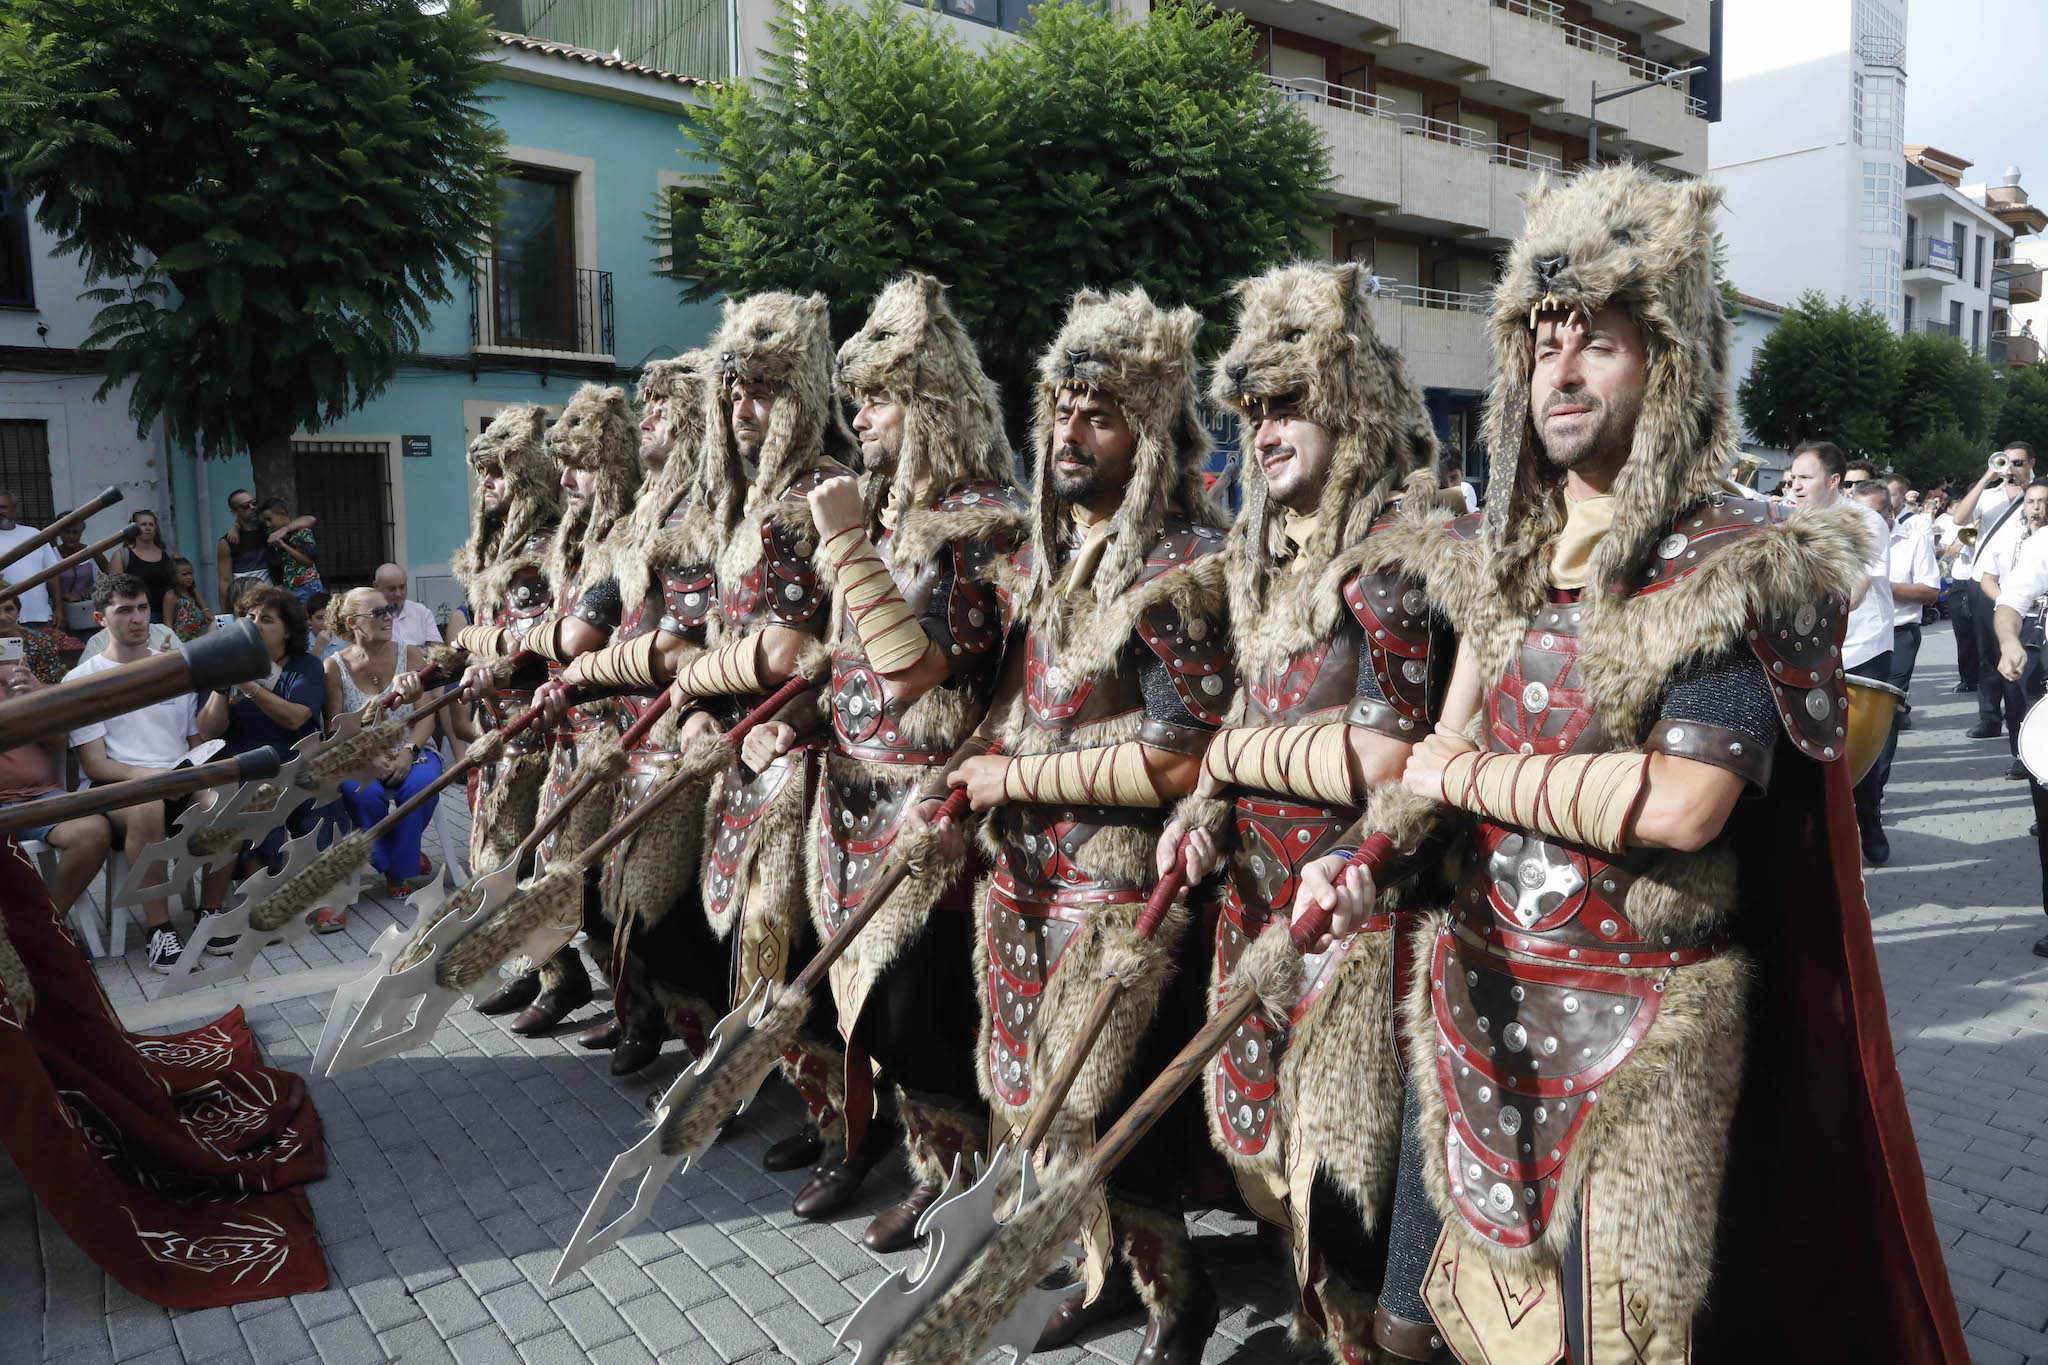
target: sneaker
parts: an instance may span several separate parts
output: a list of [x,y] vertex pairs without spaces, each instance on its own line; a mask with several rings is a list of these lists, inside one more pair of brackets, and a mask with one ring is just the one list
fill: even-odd
[[324,908],[317,912],[314,929],[317,934],[328,934],[342,931],[346,927],[347,919],[345,911]]
[[2011,762],[2005,775],[2008,780],[2026,780],[2030,773],[2023,762],[2015,757]]
[[2002,725],[1996,723],[1980,724],[1966,731],[1966,737],[1978,740],[1998,738],[2003,732]]
[[147,951],[150,968],[160,973],[169,974],[185,951],[186,943],[175,929],[168,925],[155,927],[149,938]]
[[2044,936],[2034,944],[2032,951],[2037,956],[2048,958],[2048,936]]
[[[207,939],[204,951],[208,956],[231,956],[240,935],[228,935]],[[198,921],[195,925],[195,935],[202,933],[206,919],[223,915],[227,912],[220,908],[202,908],[199,913]]]

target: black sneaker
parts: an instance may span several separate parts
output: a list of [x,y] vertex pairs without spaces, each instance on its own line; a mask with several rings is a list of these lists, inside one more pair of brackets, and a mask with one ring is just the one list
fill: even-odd
[[[226,956],[231,955],[240,935],[229,935],[207,939],[204,951],[208,956]],[[195,935],[200,934],[207,919],[224,915],[226,910],[209,908],[200,910],[198,921],[195,925]]]
[[1862,835],[1861,843],[1864,860],[1872,866],[1882,867],[1888,863],[1891,851],[1888,838],[1881,828],[1873,828]]
[[2029,772],[2023,762],[2015,758],[2011,762],[2005,775],[2008,780],[2024,780],[2029,777]]
[[2034,944],[2032,951],[2037,956],[2048,958],[2048,936],[2044,936]]
[[155,927],[150,936],[147,951],[150,968],[160,973],[169,974],[185,951],[186,943],[174,928],[168,925]]
[[1998,738],[2003,732],[2003,726],[1997,723],[1980,724],[1966,731],[1966,737],[1977,740]]
[[1977,684],[1960,682],[1949,689],[1950,693],[1959,695],[1968,694],[1974,694],[1978,689]]

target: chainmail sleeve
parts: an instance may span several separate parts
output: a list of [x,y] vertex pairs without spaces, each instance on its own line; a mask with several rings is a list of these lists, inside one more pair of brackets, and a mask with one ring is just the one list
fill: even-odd
[[580,593],[573,615],[577,618],[606,631],[615,630],[621,622],[623,613],[622,596],[616,579],[607,577]]
[[1781,724],[1773,694],[1760,662],[1750,650],[1740,648],[1690,661],[1668,684],[1659,706],[1658,716],[1645,743],[1645,749],[1706,763],[1740,774],[1759,791],[1767,788]]

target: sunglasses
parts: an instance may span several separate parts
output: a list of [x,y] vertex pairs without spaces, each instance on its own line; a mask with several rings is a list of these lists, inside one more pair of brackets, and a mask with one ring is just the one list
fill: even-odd
[[352,619],[361,619],[365,617],[382,618],[388,618],[394,616],[397,608],[387,604],[366,612],[352,614]]
[[230,503],[229,510],[233,512],[241,512],[253,509],[256,505],[253,501],[246,501],[238,503]]

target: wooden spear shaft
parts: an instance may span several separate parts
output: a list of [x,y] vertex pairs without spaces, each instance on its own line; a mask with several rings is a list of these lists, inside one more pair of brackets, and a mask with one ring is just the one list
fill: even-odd
[[17,599],[25,592],[40,586],[65,572],[118,546],[130,543],[141,533],[139,525],[132,522],[121,530],[82,548],[41,571],[17,582],[7,584],[0,592],[0,601]]
[[0,810],[0,836],[12,835],[29,828],[133,806],[147,801],[176,799],[210,787],[275,777],[283,762],[276,749],[266,747],[203,765],[169,770],[149,777],[101,785],[26,802]]
[[41,547],[55,542],[68,530],[108,507],[122,501],[123,495],[119,489],[110,486],[93,499],[52,522],[37,534],[0,554],[0,571],[4,569]]

